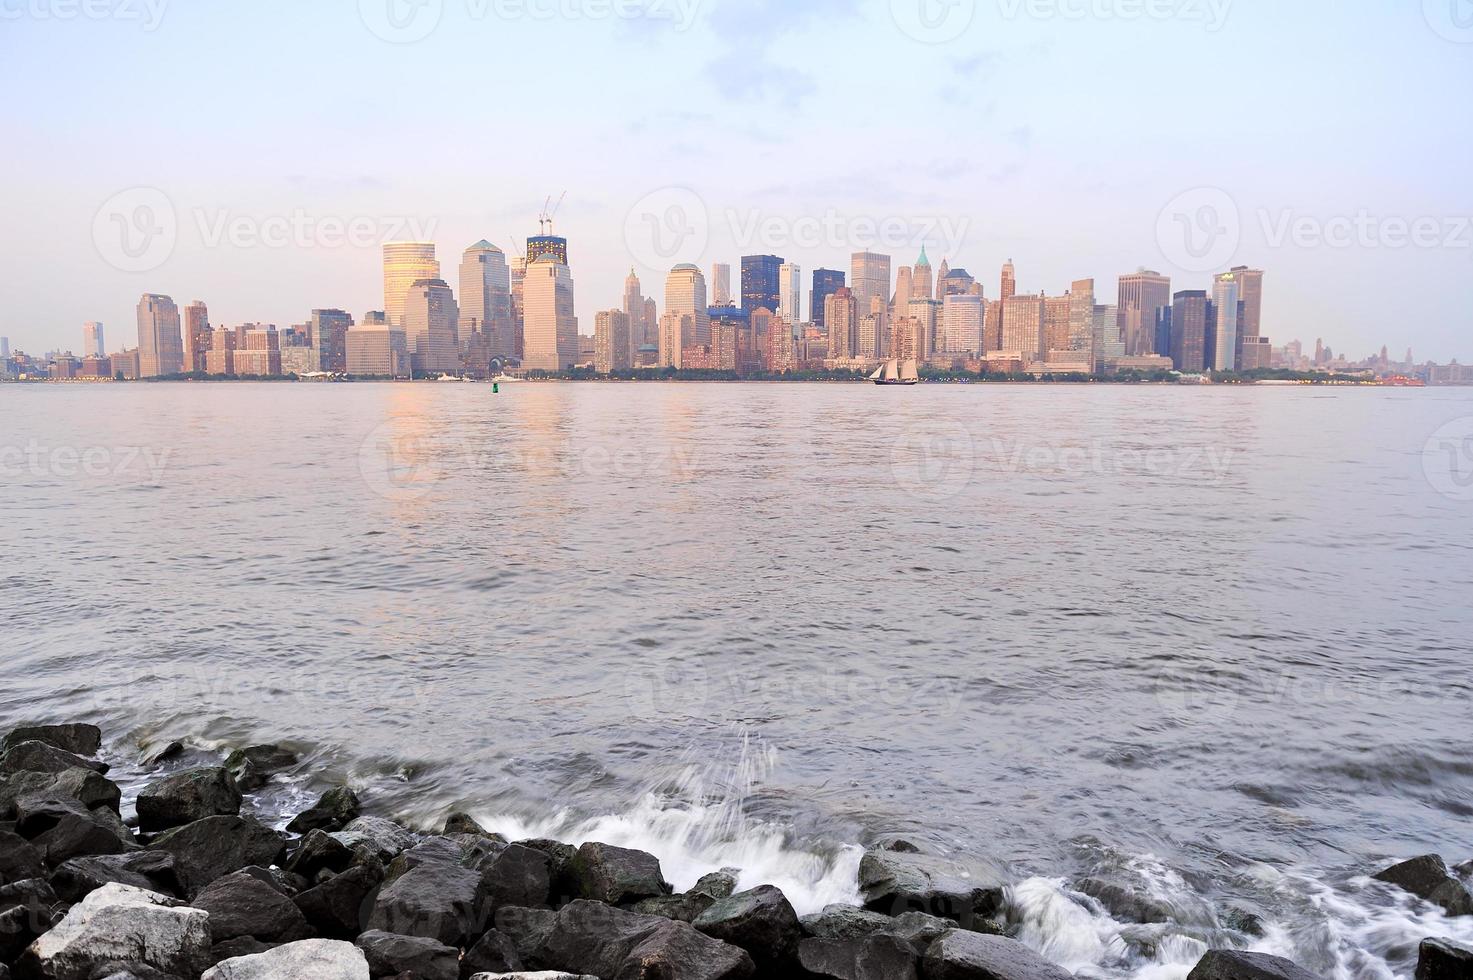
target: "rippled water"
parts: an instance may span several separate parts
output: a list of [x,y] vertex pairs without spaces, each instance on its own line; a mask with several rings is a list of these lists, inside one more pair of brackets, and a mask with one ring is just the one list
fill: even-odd
[[[659,852],[677,885],[723,863],[782,885],[804,910],[852,897],[856,846],[890,833],[1012,862],[1021,883],[1012,902],[1025,939],[1086,975],[1181,978],[1208,941],[1247,941],[1220,931],[1228,907],[1263,911],[1272,924],[1259,945],[1336,977],[1408,976],[1422,934],[1473,937],[1473,920],[1452,920],[1362,877],[1393,859],[1438,850],[1454,863],[1473,858],[1473,671],[1473,505],[1428,444],[1444,423],[1473,416],[1473,391],[1025,386],[701,385],[290,385],[0,387],[0,503],[7,553],[0,580],[8,626],[0,672],[0,721],[91,718],[107,728],[124,774],[140,753],[176,737],[208,750],[260,740],[292,741],[309,763],[267,796],[286,809],[338,778],[363,786],[371,807],[431,826],[454,804],[508,829],[638,844]],[[1068,896],[1064,882],[1088,871],[1121,874],[1175,903],[1179,921],[1143,946],[1128,927]]]

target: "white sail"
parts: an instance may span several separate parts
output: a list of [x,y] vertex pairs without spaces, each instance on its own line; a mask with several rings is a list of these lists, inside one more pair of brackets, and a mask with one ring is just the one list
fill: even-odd
[[869,380],[874,381],[879,381],[883,378],[884,372],[884,366],[877,368],[873,374],[869,376]]
[[917,361],[913,360],[906,360],[901,367],[900,380],[905,381],[918,381]]
[[894,381],[899,380],[899,362],[895,359],[889,359],[884,366],[884,380],[889,381]]

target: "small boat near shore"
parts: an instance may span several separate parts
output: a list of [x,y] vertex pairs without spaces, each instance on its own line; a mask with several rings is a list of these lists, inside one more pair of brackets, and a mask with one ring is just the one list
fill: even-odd
[[903,361],[896,359],[890,359],[870,376],[870,380],[877,385],[914,385],[919,383],[917,360],[912,359]]

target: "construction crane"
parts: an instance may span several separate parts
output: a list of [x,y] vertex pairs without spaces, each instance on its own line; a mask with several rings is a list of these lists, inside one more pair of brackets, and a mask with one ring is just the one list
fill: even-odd
[[553,219],[566,196],[566,189],[559,197],[557,203],[553,205],[550,194],[545,202],[539,221],[539,226],[543,235],[552,235]]

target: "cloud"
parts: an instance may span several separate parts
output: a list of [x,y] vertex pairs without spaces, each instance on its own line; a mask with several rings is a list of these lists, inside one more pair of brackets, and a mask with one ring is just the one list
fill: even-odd
[[720,51],[708,64],[708,71],[719,93],[732,102],[771,101],[793,107],[817,89],[812,73],[773,60],[771,49],[775,42],[806,30],[816,24],[823,25],[857,16],[860,0],[722,0],[709,17],[709,24]]

